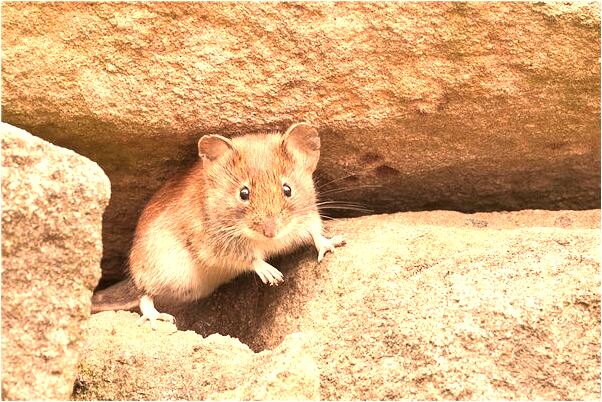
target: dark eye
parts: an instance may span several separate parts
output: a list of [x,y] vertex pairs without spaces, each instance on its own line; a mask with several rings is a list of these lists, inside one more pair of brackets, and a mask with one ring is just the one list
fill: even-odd
[[289,185],[285,184],[283,184],[283,191],[285,196],[287,197],[291,197],[292,193],[292,191]]
[[249,190],[245,185],[240,191],[239,195],[241,199],[241,200],[245,201],[249,200],[250,192]]

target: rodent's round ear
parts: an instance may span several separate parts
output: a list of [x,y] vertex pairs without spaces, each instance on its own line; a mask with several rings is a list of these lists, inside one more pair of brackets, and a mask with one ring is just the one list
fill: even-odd
[[229,151],[235,149],[230,139],[224,137],[219,135],[206,135],[201,137],[198,143],[198,152],[200,157],[213,161],[217,159]]
[[300,156],[299,160],[303,164],[312,172],[315,170],[320,156],[320,139],[319,134],[315,127],[305,122],[300,122],[290,126],[283,136],[283,145],[287,151],[295,156]]

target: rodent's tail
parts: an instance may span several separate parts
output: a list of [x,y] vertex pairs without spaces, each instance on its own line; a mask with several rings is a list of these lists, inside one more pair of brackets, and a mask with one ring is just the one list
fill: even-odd
[[133,310],[138,307],[140,297],[131,279],[127,278],[107,288],[93,294],[91,310],[92,314],[103,311],[118,310]]

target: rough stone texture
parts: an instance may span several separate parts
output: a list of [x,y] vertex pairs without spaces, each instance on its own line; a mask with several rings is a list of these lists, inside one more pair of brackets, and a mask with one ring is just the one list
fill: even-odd
[[377,3],[274,3],[254,4],[232,3],[103,3],[14,3],[2,5],[2,94],[3,119],[96,160],[112,179],[114,195],[106,215],[104,267],[106,283],[121,277],[126,253],[138,214],[146,200],[170,175],[195,159],[197,138],[206,133],[231,134],[286,127],[290,122],[305,119],[319,125],[323,140],[323,153],[318,174],[325,186],[325,197],[360,202],[377,212],[449,208],[462,211],[531,209],[596,209],[600,203],[600,24],[598,3],[445,3]]
[[136,325],[137,314],[125,312],[103,312],[92,316],[87,333],[85,349],[90,351],[83,356],[79,366],[79,373],[73,397],[78,400],[292,400],[319,400],[319,373],[314,356],[315,343],[310,336],[303,334],[291,334],[273,351],[255,353],[236,339],[215,334],[204,338],[191,331],[176,331],[173,325],[160,323],[158,331],[152,332],[149,328]]
[[[315,250],[305,250],[273,262],[284,272],[285,282],[277,287],[265,287],[254,275],[238,278],[203,301],[185,306],[158,309],[175,314],[179,329],[192,329],[205,336],[216,332],[236,337],[256,350],[276,348],[289,333],[315,333],[321,399],[352,399],[427,399],[538,399],[555,400],[600,399],[600,210],[588,211],[523,211],[511,213],[462,214],[453,212],[406,213],[349,219],[329,224],[330,233],[345,233],[348,243],[317,265]],[[164,339],[163,332],[173,330],[172,324],[163,324],[158,335]],[[180,364],[187,366],[192,358],[186,356]],[[96,396],[110,399],[113,393]],[[137,393],[123,396],[136,399]],[[114,319],[106,316],[106,326]],[[128,326],[136,318],[128,316]],[[130,373],[136,378],[143,373]],[[127,349],[126,344],[114,348]]]
[[2,400],[65,399],[72,394],[83,324],[90,314],[90,300],[92,292],[101,275],[100,262],[102,254],[101,219],[110,195],[110,185],[108,179],[98,165],[72,151],[54,146],[19,129],[3,123],[0,127],[2,142]]

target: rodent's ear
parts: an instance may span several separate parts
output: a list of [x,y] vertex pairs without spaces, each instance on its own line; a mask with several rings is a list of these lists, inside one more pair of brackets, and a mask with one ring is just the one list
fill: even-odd
[[231,150],[234,150],[234,147],[230,139],[223,137],[219,135],[206,135],[201,137],[198,143],[198,152],[200,157],[208,159],[209,161],[213,161]]
[[320,154],[320,139],[319,134],[315,127],[305,122],[301,122],[290,126],[283,136],[283,147],[296,158],[300,156],[299,161],[306,166],[307,169],[313,172],[316,168]]

